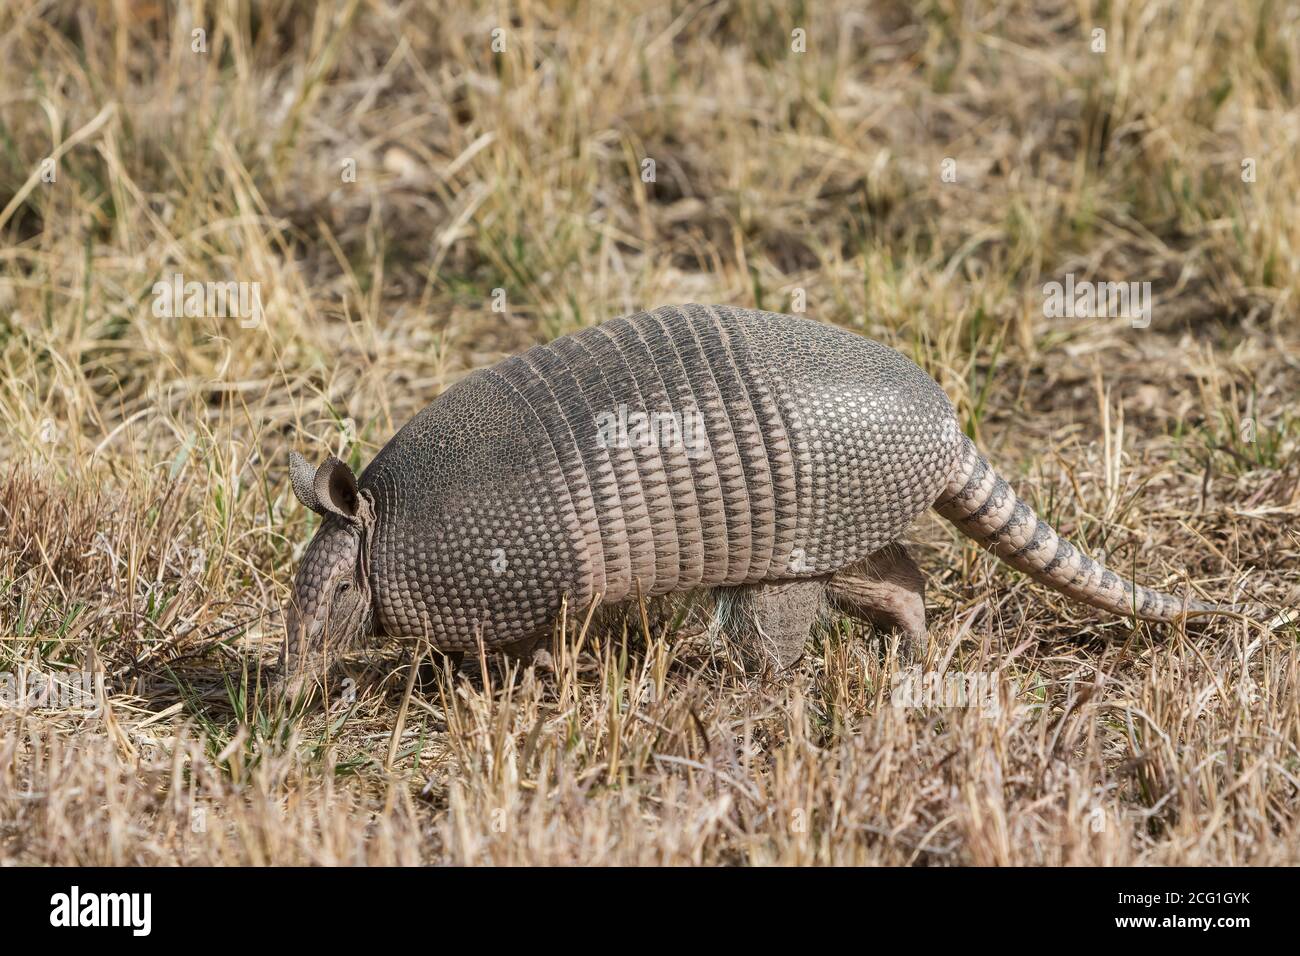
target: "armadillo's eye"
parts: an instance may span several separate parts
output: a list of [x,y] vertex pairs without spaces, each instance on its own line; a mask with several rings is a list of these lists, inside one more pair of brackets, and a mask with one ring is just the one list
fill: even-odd
[[342,581],[336,589],[336,596],[341,596],[351,589],[351,582],[347,581]]

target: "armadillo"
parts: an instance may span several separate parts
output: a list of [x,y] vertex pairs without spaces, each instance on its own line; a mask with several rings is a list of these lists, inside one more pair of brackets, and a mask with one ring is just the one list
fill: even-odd
[[804,318],[724,306],[685,305],[614,318],[466,375],[405,424],[357,478],[333,455],[316,469],[293,453],[290,478],[298,500],[324,517],[295,578],[286,645],[290,667],[356,647],[369,636],[421,636],[443,652],[519,646],[551,631],[564,601],[574,609],[707,588],[796,597],[756,602],[777,608],[787,642],[802,643],[800,616],[789,612],[825,591],[845,610],[901,628],[913,640],[924,641],[923,579],[898,539],[930,507],[1010,566],[1071,598],[1113,613],[1158,622],[1222,607],[1144,587],[1104,567],[1064,539],[1007,485],[960,427],[952,404],[933,378],[899,352],[842,328]]

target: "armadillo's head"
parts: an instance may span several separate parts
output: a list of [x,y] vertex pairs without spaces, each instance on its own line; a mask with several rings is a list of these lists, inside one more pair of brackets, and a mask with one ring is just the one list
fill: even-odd
[[356,479],[348,466],[331,455],[317,470],[295,453],[291,453],[291,481],[295,494],[304,505],[323,516],[324,521],[308,547],[295,577],[292,600],[286,614],[287,630],[283,674],[292,689],[322,677],[333,655],[356,646],[373,626],[368,550],[375,520],[373,502],[368,493],[358,490]]

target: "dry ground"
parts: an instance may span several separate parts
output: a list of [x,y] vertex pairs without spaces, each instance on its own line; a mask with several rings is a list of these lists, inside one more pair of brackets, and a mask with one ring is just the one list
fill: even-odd
[[[569,625],[550,666],[519,672],[490,661],[455,676],[409,667],[406,647],[357,660],[324,711],[283,714],[260,696],[256,670],[271,658],[293,564],[315,526],[286,483],[288,449],[366,461],[402,421],[466,371],[555,334],[641,307],[695,299],[807,312],[899,346],[939,378],[984,449],[1060,529],[1153,585],[1295,605],[1300,557],[1300,111],[1300,7],[1274,2],[693,2],[487,3],[6,0],[0,17],[0,672],[97,675],[99,715],[9,699],[0,709],[0,861],[22,863],[616,863],[1159,864],[1300,863],[1300,632],[1222,621],[1198,628],[1134,626],[1069,604],[1000,566],[932,518],[914,531],[931,578],[932,668],[993,675],[999,708],[897,707],[889,642],[842,622],[815,637],[794,676],[744,675],[698,629]],[[1065,276],[1153,283],[1153,320],[1045,318],[1043,285]],[[260,282],[264,321],[155,316],[153,284],[176,272],[190,280]]]

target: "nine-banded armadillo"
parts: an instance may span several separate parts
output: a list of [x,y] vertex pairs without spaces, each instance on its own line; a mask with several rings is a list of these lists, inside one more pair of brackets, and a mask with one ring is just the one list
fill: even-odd
[[[931,507],[1017,570],[1071,597],[1116,613],[1160,622],[1216,608],[1139,586],[1107,570],[1062,539],[1012,492],[958,426],[952,405],[933,379],[897,351],[843,329],[800,318],[722,306],[687,305],[613,319],[474,372],[453,386],[401,428],[357,479],[333,456],[315,471],[294,454],[291,481],[301,502],[325,516],[296,577],[287,648],[290,666],[357,645],[366,634],[422,636],[445,652],[520,644],[548,632],[566,595],[571,608],[711,587],[807,596],[828,589],[842,608],[903,627],[913,639],[924,637],[920,575],[896,542],[916,517]],[[791,602],[776,601],[772,627],[801,644],[807,626],[789,622]]]

